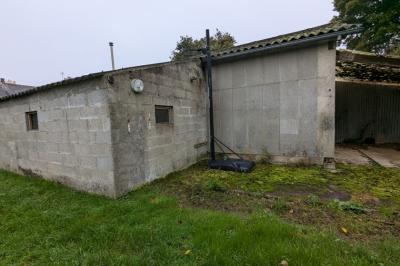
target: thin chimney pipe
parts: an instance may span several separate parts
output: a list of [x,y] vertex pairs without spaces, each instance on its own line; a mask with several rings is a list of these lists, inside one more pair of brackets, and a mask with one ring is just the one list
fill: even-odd
[[111,57],[112,66],[112,70],[115,70],[115,66],[114,55],[113,46],[113,42],[109,42]]

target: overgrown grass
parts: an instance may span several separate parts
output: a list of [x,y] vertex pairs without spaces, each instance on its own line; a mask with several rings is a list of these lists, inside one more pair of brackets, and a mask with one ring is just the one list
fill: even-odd
[[[397,199],[400,197],[400,169],[388,169],[376,166],[356,166],[338,165],[338,171],[334,172],[328,171],[320,167],[293,167],[273,165],[258,164],[252,173],[247,174],[209,170],[204,162],[182,171],[170,174],[167,178],[156,181],[151,186],[176,199],[184,206],[238,213],[246,215],[257,211],[271,212],[286,220],[297,223],[311,225],[322,230],[328,230],[355,243],[372,244],[381,243],[381,240],[390,237],[400,238],[400,226],[399,222],[400,205]],[[350,233],[343,235],[341,227],[346,227]]]
[[340,165],[339,169],[343,171],[343,173],[331,175],[333,182],[339,186],[349,191],[353,192],[370,193],[375,196],[382,199],[390,199],[400,204],[400,170],[395,168],[385,168],[378,166],[374,166],[366,167],[350,165]]
[[140,265],[277,265],[283,260],[287,260],[290,265],[378,265],[382,262],[386,265],[395,265],[400,259],[399,244],[394,242],[382,242],[374,252],[358,245],[352,246],[333,235],[317,231],[309,227],[302,227],[289,224],[272,215],[260,213],[256,213],[246,218],[232,214],[204,210],[184,208],[177,204],[176,200],[162,195],[157,186],[147,186],[118,200],[114,200],[73,191],[53,183],[0,171],[0,265],[7,265]]
[[296,185],[317,186],[321,186],[327,183],[329,181],[321,173],[321,167],[291,167],[266,164],[259,164],[253,172],[249,173],[238,173],[207,169],[203,163],[192,167],[184,171],[174,173],[169,176],[169,179],[174,178],[179,182],[200,183],[205,184],[211,180],[218,182],[231,189],[241,189],[253,192],[269,192],[274,190],[278,185]]

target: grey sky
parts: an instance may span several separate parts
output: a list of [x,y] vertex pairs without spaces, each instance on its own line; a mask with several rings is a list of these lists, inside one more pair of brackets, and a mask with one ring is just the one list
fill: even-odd
[[127,0],[1,0],[0,21],[0,76],[14,80],[21,84],[38,85],[60,80],[62,71],[69,76],[78,76],[93,72],[110,69],[110,63],[108,42],[112,40],[115,44],[116,64],[118,68],[167,61],[180,35],[190,35],[197,38],[204,35],[204,30],[208,27],[214,32],[215,28],[232,33],[236,38],[239,44],[327,23],[334,16],[332,0],[248,0],[244,1],[222,0],[204,0],[200,1],[182,0],[157,1],[153,0],[137,1]]

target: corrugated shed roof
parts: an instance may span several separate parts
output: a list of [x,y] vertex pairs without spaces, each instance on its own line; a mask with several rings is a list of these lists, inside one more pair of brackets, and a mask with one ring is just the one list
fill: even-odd
[[[125,71],[143,69],[155,67],[173,63],[178,64],[186,62],[185,60],[180,62],[166,62],[151,64],[119,69],[115,70],[98,72],[89,74],[74,78],[71,78],[56,82],[36,87],[28,86],[24,86],[28,88],[21,90],[17,90],[7,94],[2,94],[0,89],[0,102],[30,94],[36,93],[36,92],[54,88],[64,85],[72,84],[77,82],[89,80],[95,78],[101,77],[106,74],[115,73],[122,72],[120,71]],[[22,86],[21,84],[17,86]]]
[[27,91],[31,90],[35,87],[31,86],[24,85],[9,83],[1,81],[0,84],[0,99],[8,96],[26,92]]
[[62,81],[52,83],[41,86],[35,87],[30,86],[26,86],[27,88],[23,90],[13,91],[12,93],[5,95],[0,95],[0,102],[3,101],[13,98],[14,98],[35,93],[37,92],[62,85],[64,85],[74,83],[79,81],[88,80],[97,77],[101,76],[106,72],[100,72],[96,73],[90,74],[75,78],[66,79]]
[[233,48],[225,50],[221,52],[214,53],[214,57],[220,57],[232,54],[242,53],[247,51],[256,50],[276,45],[299,41],[305,39],[310,39],[325,35],[331,34],[333,36],[344,34],[356,33],[360,31],[360,27],[358,25],[350,24],[338,24],[330,23],[319,26],[295,32],[278,36],[257,41],[233,47]]
[[344,79],[374,82],[400,83],[400,57],[375,55],[376,54],[362,52],[345,50],[345,51],[337,51],[336,76]]

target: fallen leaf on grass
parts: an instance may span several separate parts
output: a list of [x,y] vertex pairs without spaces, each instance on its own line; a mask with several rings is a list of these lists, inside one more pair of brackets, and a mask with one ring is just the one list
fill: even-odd
[[280,264],[282,266],[288,266],[289,265],[287,261],[286,260],[282,260]]
[[153,204],[157,204],[159,201],[157,197],[152,197],[154,198],[150,198],[149,202]]
[[348,231],[345,227],[341,227],[341,231],[346,235],[348,235],[349,232]]
[[184,254],[185,255],[190,255],[191,254],[191,250],[186,250]]

